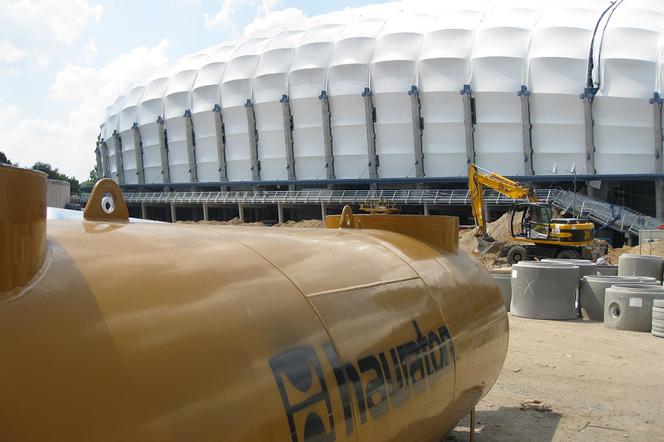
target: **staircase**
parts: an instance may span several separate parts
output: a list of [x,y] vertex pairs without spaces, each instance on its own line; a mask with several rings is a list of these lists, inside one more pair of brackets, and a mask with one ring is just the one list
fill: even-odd
[[577,217],[586,218],[604,227],[607,227],[617,231],[628,232],[638,237],[640,230],[653,230],[663,223],[654,218],[647,216],[623,206],[612,204],[602,201],[592,199],[584,195],[564,190],[559,190],[557,194],[552,198],[551,203],[554,207],[569,213],[573,212]]

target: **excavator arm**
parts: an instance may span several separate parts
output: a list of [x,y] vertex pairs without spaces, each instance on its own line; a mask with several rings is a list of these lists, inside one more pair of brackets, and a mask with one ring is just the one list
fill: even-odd
[[497,246],[495,239],[490,236],[487,232],[483,193],[485,188],[490,188],[495,190],[501,194],[513,199],[525,199],[531,202],[537,202],[538,200],[532,188],[520,184],[495,173],[483,169],[476,165],[471,163],[468,174],[470,195],[472,212],[479,231],[476,235],[478,242],[478,249],[482,254],[487,253]]

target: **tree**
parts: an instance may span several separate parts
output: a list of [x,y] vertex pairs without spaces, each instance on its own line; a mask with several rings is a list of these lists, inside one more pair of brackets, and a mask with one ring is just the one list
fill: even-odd
[[0,164],[1,164],[16,165],[10,161],[7,157],[4,152],[0,151]]
[[88,180],[85,181],[81,183],[80,184],[81,187],[85,186],[86,187],[93,187],[99,179],[99,173],[97,165],[95,165],[90,171]]
[[60,172],[58,168],[54,168],[48,163],[40,162],[36,162],[32,167],[33,170],[37,170],[46,173],[49,179],[59,180],[66,181],[70,183],[70,193],[79,193],[79,188],[80,184],[78,180],[74,177],[70,177]]

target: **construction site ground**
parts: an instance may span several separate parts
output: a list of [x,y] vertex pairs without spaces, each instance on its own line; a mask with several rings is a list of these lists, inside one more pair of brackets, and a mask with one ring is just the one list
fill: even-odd
[[[506,361],[498,381],[477,407],[476,441],[664,441],[664,340],[645,333],[621,331],[605,328],[601,322],[581,321],[548,321],[518,318],[510,315],[510,343]],[[453,441],[467,441],[469,436],[468,418],[446,439]],[[549,404],[551,411],[521,410],[521,403],[528,400],[538,400]]]

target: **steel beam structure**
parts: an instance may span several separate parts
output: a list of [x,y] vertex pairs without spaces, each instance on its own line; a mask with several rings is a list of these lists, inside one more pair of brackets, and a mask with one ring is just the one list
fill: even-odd
[[167,184],[171,182],[170,177],[170,173],[168,155],[168,148],[167,131],[165,127],[163,118],[161,116],[157,118],[160,153],[161,161],[161,171],[163,182]]
[[286,158],[287,164],[288,180],[296,180],[294,147],[293,138],[293,118],[290,106],[290,103],[288,95],[282,95],[280,101],[282,109],[283,125]]
[[463,98],[464,117],[465,135],[465,140],[467,164],[475,163],[476,159],[476,155],[474,141],[475,111],[474,106],[474,99],[472,96],[472,90],[469,84],[465,84],[463,88],[460,92]]
[[532,134],[531,113],[529,97],[530,93],[526,85],[522,85],[520,90],[517,93],[520,99],[521,108],[522,124],[523,154],[524,152],[524,175],[531,176],[529,175],[534,175],[534,168],[532,159],[533,155],[532,138]]
[[329,98],[326,91],[322,90],[319,96],[321,103],[323,138],[324,142],[326,177],[328,179],[334,179],[335,177],[334,161],[333,144],[331,128],[331,113],[329,103]]
[[256,127],[256,120],[254,107],[251,99],[247,99],[245,103],[248,133],[251,164],[252,180],[256,181],[260,180],[260,163],[258,153],[258,142],[259,144],[258,133]]
[[134,145],[135,159],[137,171],[136,172],[137,176],[137,180],[139,184],[145,184],[144,164],[143,159],[143,146],[138,125],[135,121],[132,127],[132,133]]
[[424,157],[422,147],[422,141],[424,126],[423,119],[421,115],[421,104],[418,89],[414,84],[408,92],[410,98],[413,136],[414,153],[416,177],[424,177]]
[[185,139],[187,150],[188,164],[189,168],[190,182],[194,183],[198,182],[197,168],[195,146],[195,134],[190,110],[186,110],[184,114],[185,124]]
[[367,142],[367,147],[368,163],[367,167],[369,172],[369,179],[378,179],[378,173],[377,169],[379,160],[376,151],[376,136],[375,132],[376,114],[376,110],[373,105],[372,92],[367,86],[361,94],[364,100],[365,110],[365,118]]

